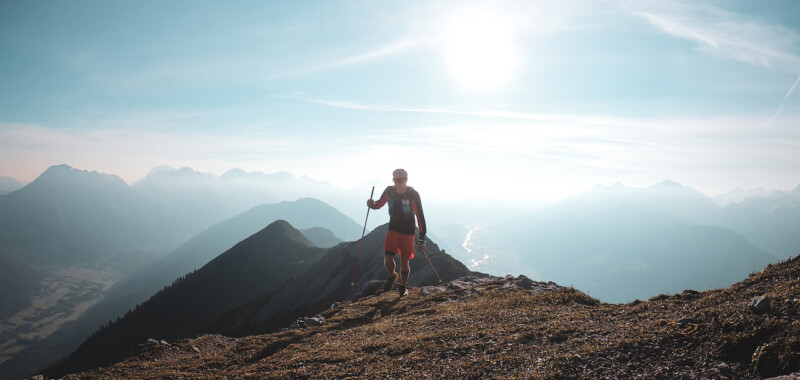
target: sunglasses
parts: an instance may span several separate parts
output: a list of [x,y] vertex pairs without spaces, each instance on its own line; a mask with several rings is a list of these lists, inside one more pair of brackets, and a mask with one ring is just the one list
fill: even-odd
[[396,182],[406,182],[407,180],[407,178],[393,178],[393,181]]

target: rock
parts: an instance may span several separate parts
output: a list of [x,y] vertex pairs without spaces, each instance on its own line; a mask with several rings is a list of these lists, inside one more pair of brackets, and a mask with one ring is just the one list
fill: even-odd
[[299,329],[303,329],[303,328],[319,326],[324,325],[325,321],[324,317],[318,315],[314,317],[301,317],[291,324],[286,330]]
[[761,314],[766,312],[770,310],[771,306],[769,297],[765,295],[761,295],[753,298],[750,302],[749,307],[751,311],[757,314]]
[[373,280],[365,283],[361,285],[354,298],[355,300],[365,297],[369,296],[376,295],[382,292],[386,281],[377,280]]

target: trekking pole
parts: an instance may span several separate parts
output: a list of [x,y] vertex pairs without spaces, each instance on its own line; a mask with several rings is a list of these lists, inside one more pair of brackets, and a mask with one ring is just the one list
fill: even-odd
[[[357,258],[354,269],[353,276],[351,283],[351,287],[353,287],[355,282],[357,273],[358,265],[363,244],[364,237],[368,218],[370,209],[370,207],[368,207],[363,230],[362,231],[362,235],[359,246]],[[375,187],[373,185],[371,192],[369,200],[373,198],[374,192]]]
[[427,262],[431,268],[435,275],[439,283],[442,283],[442,281],[437,272],[433,266],[427,255],[425,251],[425,249],[420,249],[426,259]]

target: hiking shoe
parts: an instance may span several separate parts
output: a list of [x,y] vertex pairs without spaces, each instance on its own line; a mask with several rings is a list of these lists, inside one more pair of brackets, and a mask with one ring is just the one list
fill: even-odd
[[401,284],[398,289],[398,292],[400,296],[401,297],[405,296],[409,294],[408,290],[406,286]]
[[385,283],[385,286],[384,291],[388,291],[391,290],[399,278],[399,274],[395,273],[394,273],[388,277]]

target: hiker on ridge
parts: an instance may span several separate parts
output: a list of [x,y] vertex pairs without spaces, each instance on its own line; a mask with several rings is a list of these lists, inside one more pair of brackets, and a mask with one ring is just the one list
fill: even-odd
[[[415,215],[419,226],[419,237],[416,241],[421,251],[425,250],[426,225],[419,193],[411,187],[407,186],[407,172],[402,169],[398,169],[393,172],[394,186],[388,186],[377,201],[370,198],[367,202],[367,206],[372,209],[379,209],[388,202],[390,219],[389,226],[384,245],[385,257],[384,263],[389,276],[385,285],[385,291],[391,290],[399,278],[400,284],[398,291],[401,296],[407,295],[407,281],[410,274],[409,260],[414,258]],[[396,264],[393,256],[400,253],[400,276],[395,272]]]

